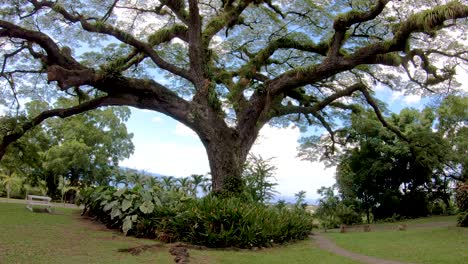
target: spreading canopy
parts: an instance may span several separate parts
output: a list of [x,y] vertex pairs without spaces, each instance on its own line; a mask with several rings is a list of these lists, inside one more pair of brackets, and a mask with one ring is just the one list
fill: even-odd
[[459,85],[454,78],[458,66],[467,62],[467,51],[462,39],[467,28],[468,6],[461,1],[438,1],[340,0],[336,1],[210,0],[137,1],[133,0],[87,0],[78,2],[69,0],[12,0],[0,5],[0,45],[3,58],[0,75],[4,86],[2,98],[4,105],[15,106],[33,96],[74,95],[80,97],[80,104],[70,108],[48,109],[3,135],[0,142],[0,157],[7,146],[32,127],[52,116],[65,117],[102,106],[124,105],[161,112],[185,124],[196,132],[206,148],[213,177],[213,190],[221,190],[228,177],[240,178],[242,166],[261,127],[268,122],[295,122],[300,126],[319,125],[327,130],[333,144],[336,119],[346,116],[358,104],[368,103],[386,126],[404,138],[399,130],[386,123],[373,96],[372,87],[380,85],[417,93],[451,91]]

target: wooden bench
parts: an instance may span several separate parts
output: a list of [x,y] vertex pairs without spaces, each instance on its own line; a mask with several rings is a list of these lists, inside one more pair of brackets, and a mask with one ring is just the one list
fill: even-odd
[[46,196],[31,195],[27,195],[27,206],[26,206],[29,210],[33,211],[33,207],[34,205],[38,205],[45,206],[47,211],[50,213],[52,210],[51,198]]

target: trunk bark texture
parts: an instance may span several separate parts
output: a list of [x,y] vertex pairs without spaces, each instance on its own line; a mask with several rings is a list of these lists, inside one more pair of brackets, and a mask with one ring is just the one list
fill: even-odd
[[218,192],[230,187],[225,186],[227,180],[231,177],[237,179],[241,179],[243,167],[245,163],[249,152],[258,134],[258,128],[253,126],[248,129],[243,128],[241,133],[239,128],[234,128],[227,126],[223,118],[218,117],[212,118],[208,118],[200,122],[197,126],[193,128],[198,134],[206,150],[210,166],[212,181],[212,190]]

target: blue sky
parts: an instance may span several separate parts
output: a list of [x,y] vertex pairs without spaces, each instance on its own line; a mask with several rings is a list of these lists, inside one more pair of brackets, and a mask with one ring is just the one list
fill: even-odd
[[[128,159],[123,161],[121,165],[151,172],[179,177],[189,176],[191,174],[206,174],[209,170],[208,160],[204,147],[194,132],[182,124],[167,116],[153,111],[133,109],[131,118],[127,121],[127,126],[130,132],[134,133],[135,153]],[[259,138],[253,148],[252,152],[265,158],[273,158],[272,163],[278,168],[275,175],[278,185],[279,196],[287,198],[302,190],[306,190],[308,199],[313,200],[319,198],[315,191],[322,186],[330,186],[335,183],[334,175],[335,171],[334,167],[326,169],[324,165],[317,162],[303,161],[296,157],[297,155],[298,140],[301,134],[298,129],[292,127],[281,129],[266,125],[261,131]],[[387,103],[392,111],[398,112],[405,107],[414,107],[419,108],[423,106],[422,102],[427,100],[414,95],[406,96],[400,92],[396,92],[383,88],[377,88],[377,97]]]

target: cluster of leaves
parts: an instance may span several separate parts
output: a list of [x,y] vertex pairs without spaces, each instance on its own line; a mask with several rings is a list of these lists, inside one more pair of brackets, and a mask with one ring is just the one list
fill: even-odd
[[320,220],[320,224],[325,230],[327,229],[339,227],[342,223],[343,224],[349,225],[362,223],[362,218],[360,214],[356,212],[355,208],[351,205],[347,205],[339,196],[334,193],[336,186],[330,187],[322,187],[316,192],[322,196],[319,201],[319,206],[315,212],[315,216]]
[[271,165],[271,159],[264,159],[263,157],[254,155],[250,155],[245,165],[243,173],[243,178],[245,182],[245,191],[248,196],[250,196],[253,201],[262,203],[271,200],[277,192],[273,189],[277,184],[270,180],[275,179],[274,174],[276,170],[275,166]]
[[[15,194],[21,194],[19,198],[23,198],[23,194],[30,192],[38,193],[44,190],[42,181],[46,181],[48,195],[58,199],[63,198],[65,193],[73,189],[69,186],[77,187],[81,185],[102,184],[107,184],[119,161],[129,156],[133,151],[132,134],[128,133],[124,122],[129,118],[130,110],[124,107],[99,109],[64,119],[49,119],[28,132],[19,140],[15,142],[7,149],[6,154],[0,159],[0,173],[4,175],[5,181],[12,182],[10,189]],[[8,114],[0,117],[0,139],[13,131],[21,128],[20,123],[27,117],[31,118],[52,107],[46,101],[34,100],[27,103],[25,109],[21,111],[19,117],[13,117]],[[65,108],[74,105],[76,100],[60,98],[55,101],[53,107]],[[5,179],[13,176],[22,181]]]
[[126,234],[154,238],[167,242],[181,241],[211,247],[235,247],[246,248],[263,246],[263,247],[306,238],[312,229],[312,218],[310,214],[301,208],[274,207],[237,197],[217,197],[212,194],[199,199],[185,196],[182,192],[168,191],[156,188],[150,189],[137,186],[131,189],[127,188],[117,189],[113,187],[105,187],[91,188],[81,192],[80,203],[85,204],[85,211],[89,213],[110,227],[119,228]]
[[458,218],[458,224],[463,227],[468,227],[468,182],[464,183],[459,183],[456,189],[456,199],[457,205],[460,211]]
[[466,144],[467,140],[466,127],[468,116],[467,108],[468,102],[466,97],[456,96],[449,96],[443,100],[437,109],[427,107],[421,111],[414,109],[404,109],[398,114],[392,114],[388,119],[388,123],[403,133],[406,139],[397,136],[382,126],[372,113],[364,111],[353,115],[351,123],[344,134],[347,141],[354,143],[340,158],[341,160],[337,168],[337,182],[341,196],[355,205],[356,209],[366,213],[368,217],[372,214],[375,220],[396,216],[411,217],[425,216],[431,213],[449,213],[452,209],[450,182],[463,180],[466,176]]

